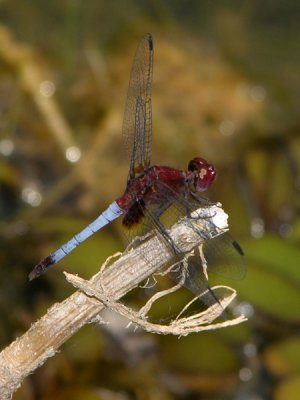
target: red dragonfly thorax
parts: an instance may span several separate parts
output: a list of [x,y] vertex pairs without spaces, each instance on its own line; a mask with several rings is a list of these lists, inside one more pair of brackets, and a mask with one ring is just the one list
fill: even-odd
[[151,204],[159,204],[160,201],[164,201],[165,187],[169,187],[174,193],[179,193],[185,189],[186,175],[183,171],[178,170],[174,168],[161,166],[152,166],[145,169],[144,172],[133,179],[129,181],[125,192],[123,196],[117,199],[117,203],[124,211],[128,211],[134,203],[141,201]]
[[216,172],[213,166],[205,160],[201,158],[195,158],[188,163],[188,171],[181,171],[174,168],[162,166],[152,166],[146,169],[139,175],[129,181],[124,195],[117,200],[118,205],[126,212],[137,202],[143,201],[146,204],[157,204],[168,200],[164,197],[168,186],[171,190],[168,193],[183,194],[189,188],[198,192],[202,192],[208,189],[213,182],[216,176]]

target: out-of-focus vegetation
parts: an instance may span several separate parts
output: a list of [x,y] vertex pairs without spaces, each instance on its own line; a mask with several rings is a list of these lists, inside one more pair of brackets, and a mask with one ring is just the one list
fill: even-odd
[[202,156],[214,163],[218,170],[218,179],[210,192],[211,198],[222,202],[229,214],[232,232],[244,246],[248,261],[248,274],[244,280],[230,285],[237,287],[242,302],[238,307],[249,313],[249,322],[234,328],[182,338],[158,337],[142,333],[128,334],[125,329],[126,323],[115,320],[112,326],[84,328],[62,348],[62,352],[51,359],[23,384],[15,399],[192,399],[298,399],[300,391],[300,267],[299,170],[300,150],[299,121],[300,65],[300,7],[297,1],[274,2],[148,1],[112,1],[20,2],[12,0],[0,2],[0,207],[1,259],[0,282],[0,342],[2,348],[23,332],[54,302],[64,298],[71,292],[60,273],[64,268],[89,278],[107,256],[122,248],[118,224],[109,227],[84,244],[54,270],[31,284],[27,280],[27,274],[37,262],[83,227],[123,191],[128,172],[121,141],[122,116],[133,53],[141,36],[148,30],[154,35],[155,45],[153,108],[154,137],[153,162],[184,168],[191,157]]

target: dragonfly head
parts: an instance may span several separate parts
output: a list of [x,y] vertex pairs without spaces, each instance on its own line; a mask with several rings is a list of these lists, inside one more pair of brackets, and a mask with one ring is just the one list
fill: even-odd
[[216,171],[214,167],[202,158],[197,157],[191,160],[188,165],[188,170],[193,173],[193,184],[197,192],[201,192],[207,190],[213,182],[216,177]]

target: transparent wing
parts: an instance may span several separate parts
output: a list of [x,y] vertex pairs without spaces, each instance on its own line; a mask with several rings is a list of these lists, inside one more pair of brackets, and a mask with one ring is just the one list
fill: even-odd
[[[208,233],[200,229],[197,233],[200,239],[204,240],[202,251],[207,267],[208,277],[212,274],[218,274],[230,279],[240,280],[246,275],[246,264],[243,251],[239,244],[234,240],[227,231],[222,234],[213,238],[208,237]],[[219,294],[211,290],[204,274],[204,267],[202,263],[202,257],[200,254],[200,248],[194,250],[194,255],[188,259],[188,272],[184,284],[185,287],[197,296],[201,295],[200,301],[209,306],[218,302]],[[173,202],[160,216],[160,220],[164,222],[164,226],[169,226],[181,217],[189,215],[196,210],[200,208],[210,207],[213,203],[205,198],[192,196],[186,197],[173,193]],[[169,275],[174,280],[178,282],[181,278],[181,272],[176,270]],[[204,217],[199,216],[200,219]]]
[[[153,235],[157,235],[162,242],[174,252],[174,260],[177,260],[175,268],[170,269],[168,276],[177,283],[182,282],[183,271],[186,267],[183,260],[184,256],[176,245],[169,236],[167,231],[164,226],[157,217],[154,207],[143,206],[140,204],[136,204],[135,207],[139,208],[139,212],[143,215],[139,224],[133,226],[131,230],[126,230],[125,235],[128,242],[130,242],[137,236],[144,235],[149,232]],[[196,296],[202,296],[198,299],[205,307],[219,304],[221,306],[218,295],[211,289],[205,277],[201,275],[202,267],[199,259],[195,257],[188,259],[188,266],[185,280],[183,286]],[[142,252],[141,256],[147,263],[152,264],[156,261],[152,257],[153,251],[148,247],[148,253]],[[140,244],[134,242],[134,247]],[[171,267],[170,265],[166,265],[165,268]],[[177,213],[180,210],[176,209]],[[171,219],[169,221],[171,225]]]
[[[224,233],[206,241],[203,247],[203,251],[208,267],[208,274],[215,273],[230,279],[239,280],[243,279],[246,275],[247,269],[243,250],[236,240],[231,236],[229,232],[224,232]],[[203,205],[203,197],[193,195],[192,201],[191,202],[192,208],[196,209]],[[208,203],[209,200],[205,199]]]
[[150,165],[152,137],[152,111],[151,100],[152,86],[153,64],[153,40],[151,34],[146,34],[142,39],[137,48],[134,59],[131,73],[124,115],[122,134],[125,146],[130,158],[130,167],[128,180],[134,178],[136,174],[142,171],[146,167]]
[[[146,196],[144,205],[138,204],[136,206],[139,210],[142,217],[139,222],[131,232],[131,237],[142,234],[155,229],[163,237],[167,239],[167,229],[181,218],[191,214],[191,213],[200,208],[210,207],[213,203],[207,199],[199,196],[179,194],[163,182],[156,182],[155,187],[156,199],[152,197],[150,202]],[[202,250],[206,261],[208,274],[215,273],[230,279],[239,280],[245,276],[246,272],[246,265],[243,250],[227,231],[218,236],[211,238],[202,230],[196,231],[200,239],[205,240]],[[200,255],[198,260],[194,259],[191,265],[197,265],[197,268],[191,267],[191,272],[187,278],[186,287],[196,294],[201,293],[207,286],[203,282],[203,269]],[[203,219],[203,215],[195,218]]]
[[[213,205],[210,201],[204,198],[196,198],[192,196],[187,197],[179,194],[163,182],[159,181],[155,183],[154,192],[151,192],[151,201],[146,195],[143,202],[136,203],[133,207],[132,218],[139,223],[133,225],[133,228],[127,232],[130,238],[152,231],[152,234],[159,235],[160,239],[164,241],[168,247],[174,251],[176,257],[181,255],[179,250],[168,235],[167,229],[181,218],[190,214],[200,207],[204,208]],[[206,239],[203,251],[207,264],[208,276],[213,271],[234,279],[241,278],[245,273],[245,271],[241,249],[232,243],[235,243],[227,232],[213,239],[209,239],[208,232],[198,229],[199,239]],[[184,284],[185,287],[197,296],[201,296],[200,301],[206,305],[219,304],[218,295],[210,289],[209,285],[203,273],[202,259],[195,250],[195,256],[188,258],[188,272]],[[182,275],[180,268],[177,268],[169,273],[170,278],[177,282],[181,281]],[[148,261],[146,262],[153,263],[150,250],[148,254],[142,254],[142,257]],[[157,193],[157,197],[154,197],[153,193]],[[238,248],[241,252],[237,251]]]

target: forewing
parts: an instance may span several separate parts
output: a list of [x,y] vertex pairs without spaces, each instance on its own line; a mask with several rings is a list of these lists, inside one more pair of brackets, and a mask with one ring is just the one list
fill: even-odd
[[130,158],[130,167],[128,179],[132,179],[136,174],[140,172],[146,167],[150,165],[152,137],[152,109],[151,100],[152,86],[153,64],[153,40],[151,34],[146,34],[142,39],[137,48],[134,59],[131,73],[124,115],[122,134],[125,146]]
[[[239,245],[231,236],[227,231],[213,238],[209,238],[209,233],[199,229],[198,233],[200,242],[204,240],[203,251],[207,266],[208,275],[215,273],[230,279],[239,280],[245,276],[247,268],[243,251]],[[150,208],[150,212],[154,217],[155,220],[159,219],[164,227],[168,228],[173,224],[183,217],[191,215],[195,210],[210,207],[213,203],[205,198],[191,194],[187,191],[185,195],[177,193],[163,182],[158,182],[157,192],[161,193],[162,198],[160,204],[155,207]],[[200,258],[199,260],[200,270],[203,271]],[[193,217],[196,218],[203,219],[203,216]],[[212,232],[216,228],[212,226]],[[200,222],[199,226],[203,225]]]
[[[200,297],[200,301],[207,306],[220,303],[218,297],[210,288],[206,279],[197,274],[197,280],[191,285],[191,273],[202,271],[202,266],[200,260],[195,257],[184,258],[185,256],[171,239],[168,234],[167,229],[181,218],[187,215],[187,213],[193,211],[199,204],[193,204],[187,201],[175,191],[163,182],[156,182],[155,188],[158,195],[155,199],[152,192],[151,202],[146,200],[143,205],[137,203],[134,207],[140,207],[140,212],[134,212],[132,216],[139,214],[143,214],[143,218],[139,218],[139,223],[132,225],[131,229],[126,230],[127,239],[132,240],[137,234],[140,235],[149,232],[159,236],[160,240],[164,241],[165,245],[174,252],[174,257],[177,261],[176,267],[170,271],[169,277],[177,283],[181,282],[184,268],[184,263],[188,263],[186,279],[183,285],[193,293]],[[141,255],[149,264],[154,262],[151,249],[149,249],[148,254],[143,253]],[[203,203],[207,206],[211,203],[204,199]],[[203,232],[199,232],[199,236],[203,239]]]

